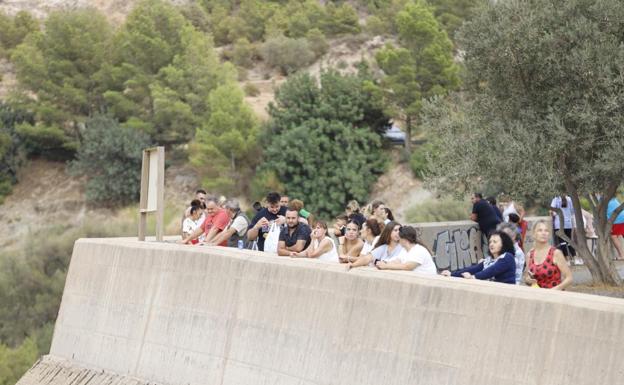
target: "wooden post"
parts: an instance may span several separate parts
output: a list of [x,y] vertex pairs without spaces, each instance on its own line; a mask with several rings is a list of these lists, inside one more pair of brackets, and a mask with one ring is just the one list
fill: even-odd
[[145,149],[143,152],[141,178],[141,185],[139,215],[138,238],[141,241],[145,241],[147,224],[147,214],[150,212],[156,212],[156,241],[162,241],[164,237],[164,174],[165,156],[164,147],[160,146],[153,148]]
[[164,182],[165,158],[165,154],[164,147],[159,146],[154,154],[158,156],[158,165],[157,188],[157,200],[156,223],[156,240],[162,243],[164,235]]

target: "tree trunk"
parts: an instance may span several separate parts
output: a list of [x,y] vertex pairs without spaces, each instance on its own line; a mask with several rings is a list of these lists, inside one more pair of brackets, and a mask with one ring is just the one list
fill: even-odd
[[[592,205],[596,232],[598,237],[595,255],[591,253],[587,244],[587,237],[584,226],[579,195],[575,185],[571,182],[569,178],[564,178],[567,191],[573,202],[575,221],[576,219],[576,239],[572,239],[566,236],[562,230],[563,226],[556,232],[559,236],[575,248],[579,257],[583,260],[589,271],[595,284],[605,284],[609,285],[622,286],[623,282],[611,257],[610,233],[612,222],[606,219],[606,209],[608,202],[615,194],[617,187],[609,189],[605,193],[599,205],[595,206],[591,197],[589,200]],[[560,217],[560,223],[563,224],[563,215],[561,209],[554,209]],[[614,214],[616,216],[624,207],[620,207]]]
[[410,116],[407,116],[405,121],[406,123],[406,130],[405,149],[409,155],[410,153],[411,155],[411,145],[412,125],[412,120]]

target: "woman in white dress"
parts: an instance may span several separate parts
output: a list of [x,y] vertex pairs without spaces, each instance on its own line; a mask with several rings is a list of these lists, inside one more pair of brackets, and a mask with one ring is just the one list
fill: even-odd
[[310,245],[304,251],[292,255],[292,257],[317,258],[319,260],[339,263],[338,255],[335,244],[331,238],[327,235],[328,231],[327,224],[323,221],[317,221],[311,236],[312,238]]

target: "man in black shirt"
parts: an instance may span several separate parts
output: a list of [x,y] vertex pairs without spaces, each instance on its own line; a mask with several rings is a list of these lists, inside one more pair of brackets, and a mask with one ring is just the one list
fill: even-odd
[[272,192],[267,195],[267,207],[263,208],[255,215],[248,228],[247,237],[250,242],[256,240],[257,240],[258,251],[264,251],[264,245],[265,239],[270,229],[271,222],[274,221],[279,225],[285,224],[285,219],[286,207],[280,206],[280,194],[276,192]]
[[473,209],[470,217],[473,221],[477,222],[482,233],[487,238],[491,232],[495,230],[497,225],[501,222],[496,214],[495,210],[490,203],[483,199],[481,193],[474,193],[472,197]]
[[290,256],[306,249],[311,241],[311,230],[309,226],[299,221],[299,216],[298,211],[289,209],[286,213],[286,222],[287,226],[282,228],[280,234],[278,246],[278,255],[283,256]]

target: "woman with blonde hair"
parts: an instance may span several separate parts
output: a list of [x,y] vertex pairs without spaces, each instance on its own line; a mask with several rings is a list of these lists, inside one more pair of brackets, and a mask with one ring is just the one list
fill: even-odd
[[526,284],[531,286],[536,284],[542,288],[548,288],[556,290],[564,290],[572,284],[573,280],[572,273],[561,250],[554,247],[549,244],[551,237],[551,232],[549,224],[543,220],[539,220],[533,226],[534,247],[529,252],[526,261],[526,267],[524,279]]

